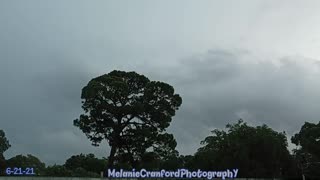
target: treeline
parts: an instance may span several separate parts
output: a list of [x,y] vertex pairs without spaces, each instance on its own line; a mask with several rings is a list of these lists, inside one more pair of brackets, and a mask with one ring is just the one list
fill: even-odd
[[[277,132],[266,125],[252,127],[242,120],[240,120],[236,123],[232,124],[228,124],[224,130],[218,129],[213,130],[209,136],[204,139],[196,153],[192,155],[179,155],[179,153],[171,154],[165,158],[160,158],[156,153],[150,152],[146,152],[136,163],[134,168],[130,161],[130,157],[116,156],[114,167],[118,169],[144,168],[150,170],[159,170],[163,169],[170,170],[175,170],[183,168],[191,170],[222,170],[234,168],[239,168],[239,177],[274,178],[274,177],[299,178],[304,174],[308,178],[318,179],[320,176],[320,166],[319,151],[320,145],[319,140],[320,124],[305,123],[302,127],[299,133],[295,134],[290,140],[300,147],[290,152],[288,149],[288,143],[285,132]],[[106,172],[108,161],[106,158],[100,159],[93,154],[86,154],[74,155],[66,160],[64,164],[47,166],[38,158],[29,154],[27,155],[18,155],[9,159],[5,160],[3,155],[1,161],[1,169],[3,170],[8,167],[33,168],[37,176],[73,177],[100,177],[101,172]],[[3,131],[1,131],[1,150],[10,148],[9,141],[6,139]],[[5,170],[1,172],[5,176]]]
[[[30,154],[25,155],[18,155],[6,160],[1,160],[1,175],[15,176],[22,176],[18,173],[14,173],[13,170],[15,168],[21,168],[23,171],[27,168],[33,168],[34,176],[40,176],[61,177],[100,177],[100,172],[104,172],[106,168],[107,160],[103,159],[96,158],[94,154],[86,154],[74,155],[67,159],[65,163],[61,165],[56,165],[58,164],[47,166],[38,158]],[[11,172],[10,175],[6,172],[6,168],[10,168]],[[31,175],[33,174],[28,174]]]

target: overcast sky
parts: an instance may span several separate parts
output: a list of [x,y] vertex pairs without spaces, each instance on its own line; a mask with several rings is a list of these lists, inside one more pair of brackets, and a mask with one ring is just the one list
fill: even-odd
[[204,0],[200,1],[174,0],[134,0],[112,1],[96,0],[90,1],[66,0],[0,0],[0,7],[0,129],[4,130],[12,146],[5,154],[6,159],[21,154],[33,154],[49,165],[56,163],[61,164],[72,155],[83,153],[93,153],[99,157],[109,155],[109,149],[105,142],[99,147],[93,147],[90,142],[80,130],[73,126],[73,121],[82,113],[80,96],[81,90],[92,78],[115,70],[135,71],[148,77],[152,80],[163,81],[173,85],[176,92],[182,96],[183,102],[168,131],[173,133],[178,143],[178,149],[181,154],[193,154],[200,146],[200,142],[215,128],[223,128],[228,123],[234,123],[241,117],[251,125],[259,125],[266,124],[278,131],[286,131],[289,137],[298,131],[305,121],[319,122],[320,96],[320,23],[320,1],[268,0],[224,1]]

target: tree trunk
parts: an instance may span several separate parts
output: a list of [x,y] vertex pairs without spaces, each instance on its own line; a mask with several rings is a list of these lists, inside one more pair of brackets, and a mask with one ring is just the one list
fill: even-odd
[[[114,163],[114,157],[118,147],[119,147],[119,141],[120,137],[119,136],[121,131],[120,130],[118,126],[116,126],[112,136],[113,137],[113,141],[110,143],[109,144],[111,145],[111,149],[110,154],[108,159],[108,163],[107,168],[110,169],[113,167]],[[122,119],[118,120],[118,124],[120,124],[121,120]]]
[[5,176],[6,174],[5,170],[6,168],[6,161],[4,156],[2,155],[4,154],[0,154],[0,176]]
[[133,169],[136,169],[137,167],[137,163],[134,159],[132,155],[131,154],[130,161],[131,165]]
[[111,148],[110,155],[109,155],[107,168],[110,169],[113,167],[114,162],[114,158],[116,151],[116,147],[113,145]]

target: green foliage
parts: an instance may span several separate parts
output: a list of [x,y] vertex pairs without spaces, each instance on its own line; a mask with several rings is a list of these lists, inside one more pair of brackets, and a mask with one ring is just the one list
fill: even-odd
[[310,122],[305,122],[305,123],[301,128],[300,132],[291,137],[292,144],[293,143],[300,147],[299,148],[294,150],[294,156],[297,164],[301,171],[306,177],[319,178],[320,176],[320,171],[319,173],[320,165],[320,121],[318,124],[308,123]]
[[183,162],[181,158],[177,155],[172,155],[172,156],[168,158],[161,161],[160,165],[160,169],[171,170],[176,170],[183,167]]
[[158,170],[160,165],[161,160],[160,159],[158,155],[156,153],[152,152],[148,152],[144,153],[141,157],[141,161],[139,163],[137,167],[139,169],[144,168],[148,170]]
[[77,168],[71,171],[71,176],[74,177],[89,177],[96,178],[100,177],[100,173],[92,172],[93,171],[88,171],[85,169],[80,167],[78,168]]
[[8,140],[5,135],[5,132],[2,130],[0,130],[0,154],[2,154],[11,147],[11,146]]
[[79,167],[76,168],[71,170],[67,168],[63,165],[56,165],[56,164],[52,166],[48,166],[45,170],[44,176],[55,177],[89,177],[96,178],[100,177],[100,174],[93,172],[88,171],[83,168]]
[[291,138],[292,142],[298,146],[301,146],[301,150],[308,153],[312,154],[313,157],[317,159],[320,159],[320,122],[317,124],[316,124],[305,122],[305,123],[301,128],[300,132],[296,134]]
[[85,154],[82,154],[78,155],[74,155],[68,159],[66,161],[64,166],[68,169],[74,171],[78,171],[83,172],[83,171],[95,173],[99,175],[101,173],[99,172],[104,172],[106,169],[107,160],[105,159],[99,159],[94,156],[94,154],[90,154],[84,155]]
[[42,175],[45,169],[45,163],[41,162],[38,158],[30,154],[26,155],[28,156],[20,155],[18,155],[7,160],[7,166],[9,167],[30,168],[34,168],[34,173],[36,173],[36,175]]
[[48,166],[45,170],[44,176],[45,174],[45,176],[56,177],[71,177],[73,173],[72,172],[72,171],[67,169],[65,166],[61,165],[55,165],[57,164],[50,166]]
[[80,128],[92,142],[97,147],[102,140],[107,139],[111,149],[109,160],[109,166],[114,165],[114,155],[125,159],[131,163],[131,167],[136,167],[138,163],[146,152],[151,151],[157,153],[161,158],[175,152],[176,143],[172,135],[165,133],[165,129],[169,126],[172,119],[182,102],[181,96],[174,93],[174,88],[168,84],[156,81],[151,81],[146,77],[133,72],[116,71],[116,70],[93,79],[82,90],[82,107],[86,113],[80,115],[79,119],[74,120],[74,125]]
[[290,161],[290,155],[287,149],[287,142],[285,133],[279,133],[273,130],[266,125],[254,127],[248,126],[243,120],[239,120],[238,123],[226,125],[227,131],[220,130],[216,129],[212,131],[213,136],[208,136],[201,143],[204,147],[199,148],[194,158],[195,164],[192,166],[197,166],[198,168],[209,169],[239,168],[239,176],[244,177],[279,177],[286,174],[289,169],[286,169],[287,165]]
[[4,159],[3,153],[11,147],[11,146],[8,140],[5,135],[5,132],[2,130],[0,130],[0,176],[5,175],[5,169],[7,165],[6,164],[5,157]]

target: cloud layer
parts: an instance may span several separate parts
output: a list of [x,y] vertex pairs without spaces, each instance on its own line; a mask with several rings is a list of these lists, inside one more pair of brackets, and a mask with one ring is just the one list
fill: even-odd
[[296,1],[281,2],[275,1],[263,1],[233,2],[232,6],[228,2],[196,1],[163,1],[152,4],[149,0],[136,2],[104,1],[90,2],[78,0],[45,2],[37,0],[23,1],[0,1],[0,111],[1,117],[0,126],[6,133],[12,146],[5,154],[7,158],[20,154],[32,153],[48,164],[62,163],[73,154],[94,152],[99,158],[108,154],[109,149],[105,143],[100,147],[93,147],[84,135],[71,123],[82,112],[80,95],[82,87],[92,78],[116,69],[136,72],[147,75],[151,80],[164,81],[174,86],[176,92],[182,96],[183,102],[169,129],[176,137],[179,151],[183,154],[191,154],[195,152],[201,140],[208,135],[213,128],[220,128],[241,118],[253,125],[266,124],[279,131],[285,130],[289,136],[298,131],[305,121],[318,122],[319,96],[319,35],[319,1],[304,3]]

